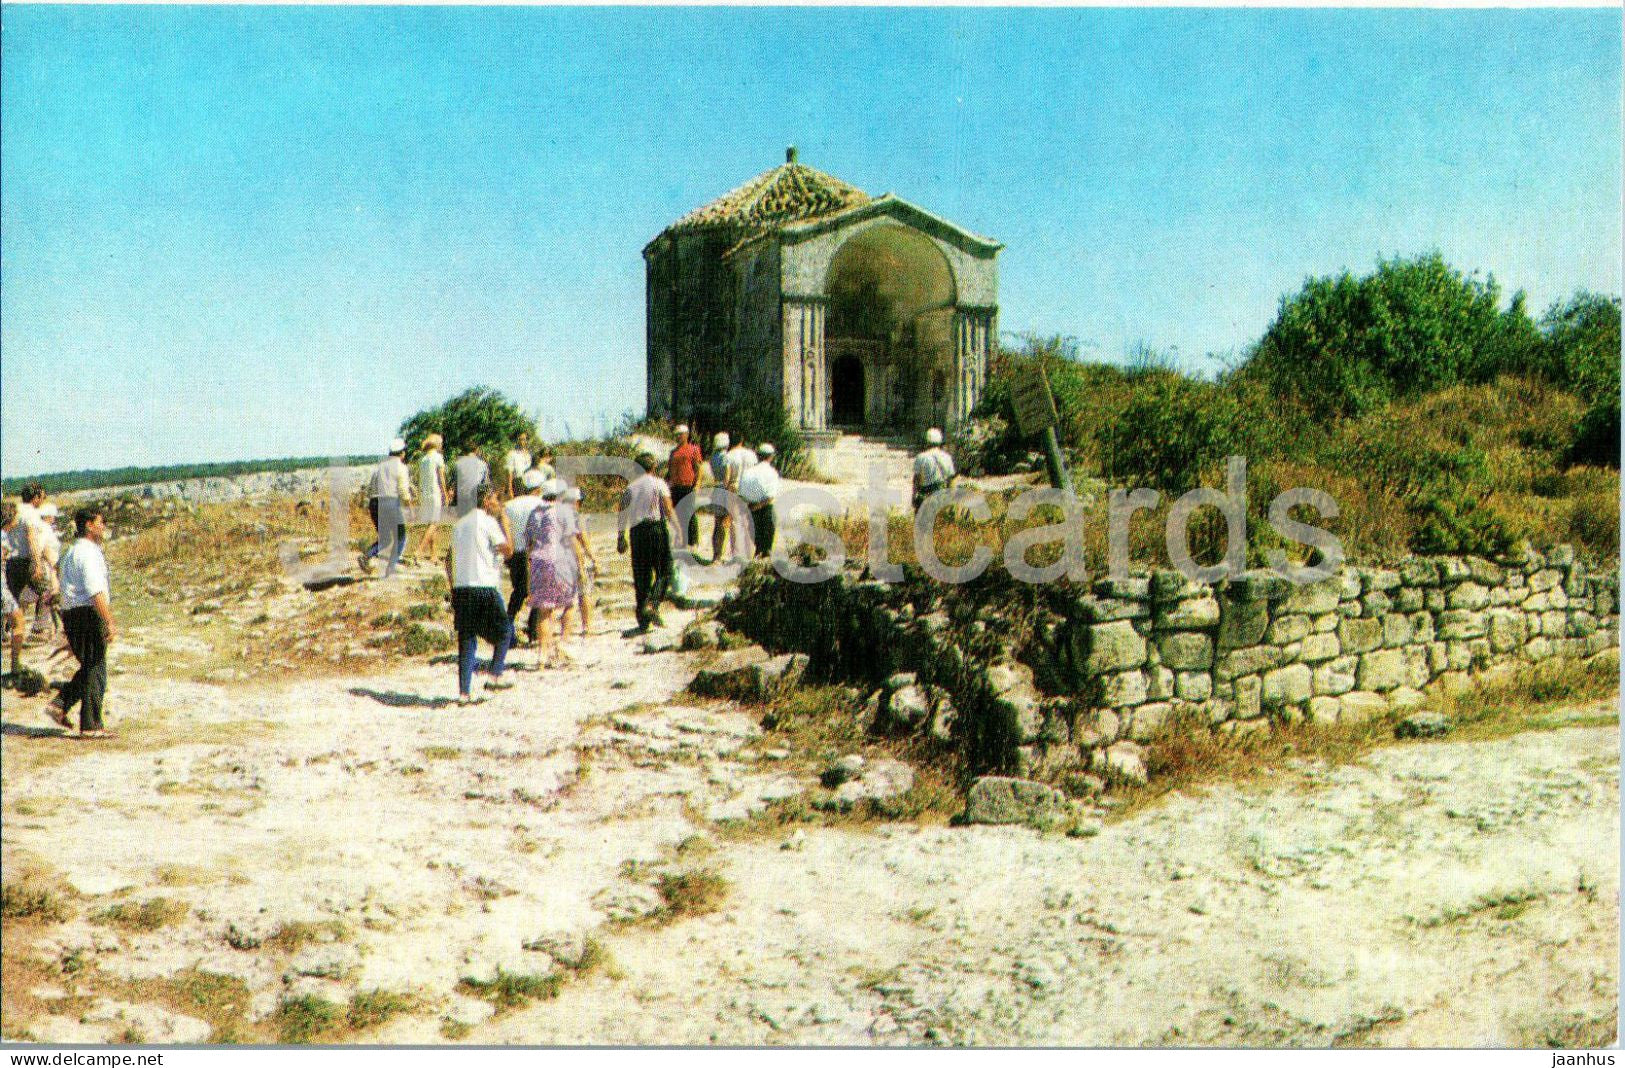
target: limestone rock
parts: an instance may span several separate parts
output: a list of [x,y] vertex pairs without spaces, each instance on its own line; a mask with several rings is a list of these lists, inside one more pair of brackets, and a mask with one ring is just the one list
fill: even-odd
[[1371,718],[1385,714],[1388,708],[1388,702],[1379,694],[1361,690],[1348,692],[1340,697],[1339,716],[1341,722],[1361,722]]
[[1343,652],[1349,655],[1363,653],[1378,648],[1382,639],[1382,625],[1380,620],[1372,619],[1344,619],[1337,630]]
[[1103,750],[1096,750],[1091,759],[1092,770],[1104,775],[1108,781],[1121,781],[1143,786],[1149,780],[1145,749],[1133,741],[1121,741]]
[[1209,595],[1180,601],[1170,606],[1168,610],[1158,616],[1156,622],[1160,628],[1170,630],[1199,630],[1212,628],[1220,622],[1221,611],[1218,600]]
[[1391,690],[1404,684],[1408,679],[1405,656],[1403,650],[1391,649],[1367,653],[1361,657],[1356,678],[1359,689],[1373,691]]
[[1267,672],[1262,676],[1261,701],[1265,708],[1279,708],[1285,705],[1299,704],[1308,700],[1312,694],[1312,669],[1304,664],[1295,664]]
[[1007,824],[1036,822],[1070,813],[1070,803],[1061,791],[1045,784],[1023,779],[998,776],[983,776],[974,781],[968,793],[965,822],[976,824]]
[[1205,700],[1212,696],[1213,684],[1211,675],[1204,671],[1176,673],[1174,690],[1175,696],[1182,700],[1195,702]]
[[1101,674],[1140,666],[1146,660],[1146,642],[1127,620],[1089,626],[1078,632],[1086,636],[1082,660],[1082,671],[1086,674]]
[[1175,632],[1164,635],[1158,645],[1163,664],[1177,671],[1206,670],[1213,665],[1213,639],[1206,634],[1190,632]]
[[1443,714],[1436,712],[1418,712],[1407,716],[1395,726],[1395,735],[1399,738],[1419,738],[1440,737],[1449,733],[1453,728],[1452,722]]

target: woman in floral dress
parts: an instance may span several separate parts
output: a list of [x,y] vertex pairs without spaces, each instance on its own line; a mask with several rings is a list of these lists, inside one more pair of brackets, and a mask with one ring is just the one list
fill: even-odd
[[560,656],[553,615],[575,604],[579,593],[582,552],[586,544],[573,509],[560,502],[567,488],[563,481],[555,478],[545,483],[541,490],[542,504],[533,511],[527,523],[526,538],[529,547],[530,589],[529,603],[538,614],[538,666],[548,666]]

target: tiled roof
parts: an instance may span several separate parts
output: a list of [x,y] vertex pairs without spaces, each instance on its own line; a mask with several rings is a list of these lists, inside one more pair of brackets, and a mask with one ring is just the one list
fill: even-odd
[[668,233],[701,230],[729,230],[745,235],[762,232],[782,224],[827,214],[871,201],[868,194],[830,175],[791,160],[758,176],[711,202],[683,216],[666,229]]

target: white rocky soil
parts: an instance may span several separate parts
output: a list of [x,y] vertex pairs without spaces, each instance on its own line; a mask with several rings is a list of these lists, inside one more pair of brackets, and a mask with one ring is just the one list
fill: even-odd
[[[27,951],[45,961],[87,961],[103,976],[157,977],[193,968],[242,978],[261,1017],[287,997],[311,993],[336,1003],[373,988],[418,995],[421,1008],[363,1036],[370,1042],[592,1044],[1498,1045],[1540,1043],[1565,1028],[1614,1018],[1618,986],[1618,730],[1592,727],[1530,733],[1497,742],[1413,744],[1279,785],[1177,797],[1076,839],[1019,827],[888,825],[731,835],[725,829],[771,801],[813,787],[817,769],[782,751],[749,708],[683,696],[697,660],[669,647],[688,614],[673,612],[653,643],[620,636],[630,614],[624,560],[603,549],[611,611],[568,668],[517,674],[517,686],[470,710],[454,706],[455,665],[417,662],[364,678],[290,678],[276,685],[202,685],[142,676],[137,648],[118,651],[111,700],[121,738],[104,746],[49,736],[40,703],[5,694],[3,855],[8,877],[31,868],[62,878],[81,896],[74,919],[41,928]],[[206,1041],[207,1024],[156,1006],[101,998],[90,1011],[51,1012],[50,1003],[73,992],[73,975],[33,993],[46,1008],[7,1025],[47,1042],[111,1041],[135,1026],[148,1041]],[[609,963],[561,984],[557,997],[498,1013],[458,981],[559,971],[593,938]],[[695,866],[716,871],[729,886],[718,912],[661,923],[636,922],[660,907],[659,874]],[[162,896],[187,906],[185,918],[145,934],[92,921],[98,909]],[[289,924],[319,924],[328,934],[286,952],[265,940]]]

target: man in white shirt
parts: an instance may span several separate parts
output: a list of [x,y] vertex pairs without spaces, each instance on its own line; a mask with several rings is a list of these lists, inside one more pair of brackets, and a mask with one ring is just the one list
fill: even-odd
[[68,711],[78,703],[80,738],[93,739],[110,737],[103,724],[103,703],[107,684],[106,651],[117,632],[110,604],[110,578],[101,545],[106,535],[106,521],[100,509],[82,508],[75,515],[76,540],[61,557],[60,568],[64,628],[71,651],[80,665],[76,673],[46,708],[52,720],[64,728],[69,726]]
[[489,466],[472,445],[467,452],[459,457],[454,463],[455,485],[454,513],[459,520],[476,510],[480,506],[481,488],[490,482]]
[[373,544],[357,558],[363,572],[370,572],[373,559],[379,555],[385,539],[384,530],[386,526],[394,530],[385,577],[393,576],[404,551],[406,539],[405,512],[412,498],[411,475],[404,461],[406,446],[404,439],[397,437],[391,441],[389,455],[375,467],[369,482],[369,512],[377,535]]
[[774,465],[776,450],[772,443],[762,443],[759,447],[760,460],[741,475],[739,493],[750,510],[752,538],[755,546],[754,555],[760,557],[771,557],[776,534],[776,516],[774,502],[780,490],[781,481],[779,473]]
[[669,525],[676,522],[668,483],[652,473],[659,462],[652,453],[642,453],[635,459],[644,474],[631,483],[621,497],[618,519],[617,552],[626,553],[630,544],[638,634],[646,633],[650,627],[664,625],[658,610],[670,587],[672,565]]
[[505,484],[505,496],[512,498],[515,494],[515,486],[522,483],[523,476],[532,467],[532,458],[529,448],[529,434],[522,431],[518,436],[516,444],[507,454],[504,462]]
[[[510,620],[516,623],[518,613],[525,604],[529,590],[528,544],[526,530],[531,514],[543,502],[538,490],[546,480],[540,470],[533,468],[522,475],[522,482],[525,493],[510,500],[504,507],[514,551],[507,561],[512,588],[507,604],[507,610]],[[528,641],[533,645],[537,638],[539,618],[533,608],[527,627]]]
[[956,471],[952,458],[943,447],[944,439],[942,431],[937,428],[930,428],[925,435],[926,449],[916,456],[913,463],[914,507],[918,508],[925,498],[940,490],[950,488],[956,476]]
[[479,507],[453,525],[452,551],[446,565],[458,644],[459,704],[466,705],[476,702],[471,692],[479,638],[483,638],[494,646],[488,688],[498,690],[511,688],[512,682],[502,678],[506,655],[511,645],[514,632],[500,593],[502,561],[513,554],[512,540],[496,488],[487,484],[481,491]]

